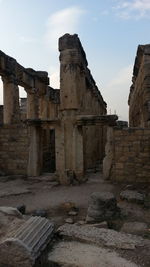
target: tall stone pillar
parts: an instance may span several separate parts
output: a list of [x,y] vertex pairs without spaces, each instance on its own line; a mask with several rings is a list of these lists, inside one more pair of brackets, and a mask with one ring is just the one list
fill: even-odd
[[42,130],[40,126],[41,125],[35,124],[37,125],[30,125],[29,131],[30,137],[29,155],[28,166],[28,176],[37,176],[41,174],[42,162],[42,139],[41,141],[42,136],[41,132]]
[[84,158],[83,137],[83,127],[81,126],[76,126],[74,127],[73,140],[73,162],[74,166],[73,167],[76,178],[79,182],[82,182],[84,177]]
[[60,183],[63,184],[68,184],[69,182],[67,178],[66,179],[65,170],[65,146],[64,141],[65,143],[64,134],[64,124],[62,121],[61,126],[57,126],[55,129],[55,142],[56,160],[56,173],[58,174]]
[[31,93],[27,92],[27,119],[38,119],[39,115],[38,117],[39,111],[39,103],[38,105],[39,100],[36,94],[35,93]]
[[4,124],[7,124],[18,123],[20,119],[20,115],[19,98],[19,89],[14,76],[13,75],[2,77],[3,85],[3,97],[4,99],[3,104],[4,102],[3,120]]
[[39,101],[39,118],[42,119],[47,119],[48,117],[48,103],[45,95],[41,95],[43,96],[40,96]]

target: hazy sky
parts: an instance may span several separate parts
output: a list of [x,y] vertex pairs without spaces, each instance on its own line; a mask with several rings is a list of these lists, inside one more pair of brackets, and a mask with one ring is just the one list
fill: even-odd
[[[93,76],[105,100],[108,104],[108,113],[114,113],[114,110],[119,115],[119,119],[128,119],[128,111],[127,100],[131,83],[133,65],[138,44],[145,44],[150,42],[149,36],[150,16],[150,0],[54,0],[0,0],[0,50],[13,57],[21,64],[26,67],[31,67],[37,70],[44,70],[48,71],[50,78],[50,85],[55,88],[59,88],[59,64],[58,57],[59,57],[57,41],[60,36],[66,33],[77,33],[79,36],[85,50],[90,68]],[[0,103],[2,103],[2,87],[0,90]]]

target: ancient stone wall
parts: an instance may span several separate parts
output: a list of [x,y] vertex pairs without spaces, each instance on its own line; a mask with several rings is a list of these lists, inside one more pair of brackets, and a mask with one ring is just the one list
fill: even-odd
[[[105,142],[105,132],[104,125],[112,121],[115,126],[116,116],[106,116],[106,104],[88,68],[86,56],[80,41],[77,35],[66,34],[59,39],[60,63],[60,89],[54,89],[49,86],[49,80],[47,72],[33,70],[22,66],[14,59],[6,55],[0,50],[0,74],[2,77],[4,98],[3,123],[0,130],[2,134],[3,146],[0,155],[0,159],[2,163],[2,169],[14,173],[16,167],[16,173],[25,173],[25,168],[27,176],[35,176],[39,175],[44,171],[50,170],[52,164],[59,177],[61,183],[70,183],[74,178],[80,181],[84,180],[85,171],[90,168],[96,168],[97,164],[103,159]],[[27,94],[27,101],[22,99],[20,108],[19,93],[19,86],[23,86]],[[22,132],[19,137],[15,129],[22,129],[22,120],[26,124],[28,135]],[[24,157],[24,162],[22,168],[18,167],[19,161],[19,154],[23,151],[28,155]],[[15,142],[18,142],[18,150],[15,151],[14,146]],[[4,161],[6,153],[8,161]],[[10,137],[14,135],[14,141]],[[28,147],[26,143],[26,138],[28,141]],[[7,134],[4,139],[4,132]],[[10,129],[9,134],[6,129]],[[8,144],[12,147],[10,150]],[[14,150],[14,154],[10,153]]]
[[132,127],[150,127],[150,45],[139,45],[135,61],[133,75],[133,80],[132,78],[133,83],[130,90],[129,101],[128,99],[129,107],[129,125]]
[[122,129],[118,127],[110,128],[109,126],[107,133],[106,155],[103,162],[103,171],[105,178],[113,180],[119,182],[150,182],[150,129],[146,128],[124,128]]
[[0,124],[4,123],[3,122],[3,105],[0,105]]
[[29,143],[28,130],[26,126],[20,125],[6,125],[1,128],[0,129],[0,171],[4,172],[5,174],[26,175],[27,173],[27,168],[29,149]]
[[[56,150],[57,157],[58,159],[57,170],[63,169],[63,172],[73,171],[76,177],[81,177],[88,168],[95,168],[97,163],[102,159],[104,153],[103,146],[104,139],[103,138],[103,127],[100,125],[96,125],[93,121],[93,125],[87,124],[85,127],[84,123],[79,127],[76,125],[78,116],[94,116],[106,115],[106,105],[88,68],[88,64],[84,50],[77,35],[66,34],[59,39],[60,63],[60,116],[62,119],[60,129],[57,128],[57,132],[60,131],[62,140],[59,140]],[[58,135],[56,132],[56,138]]]

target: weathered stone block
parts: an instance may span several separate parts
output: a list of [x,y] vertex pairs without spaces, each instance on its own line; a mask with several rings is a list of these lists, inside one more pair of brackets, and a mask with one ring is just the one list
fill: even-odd
[[99,222],[110,220],[115,217],[119,215],[119,210],[117,206],[117,202],[116,199],[113,194],[109,192],[105,192],[101,193],[100,192],[96,192],[92,194],[90,198],[86,221],[89,222],[94,222],[92,221]]
[[26,267],[30,267],[34,266],[35,263],[38,257],[39,257],[50,241],[52,237],[54,229],[54,225],[47,220],[47,219],[39,217],[32,217],[24,223],[20,228],[11,234],[12,233],[10,233],[8,238],[4,239],[0,244],[0,266],[9,266],[11,262],[11,267],[20,267],[18,266]]

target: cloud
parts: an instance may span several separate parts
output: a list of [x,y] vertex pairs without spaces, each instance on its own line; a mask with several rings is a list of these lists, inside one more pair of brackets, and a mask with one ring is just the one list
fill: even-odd
[[130,64],[130,65],[123,68],[115,75],[115,78],[108,83],[105,88],[105,99],[107,99],[108,105],[108,113],[110,113],[110,109],[111,109],[111,113],[114,113],[116,110],[117,116],[118,114],[120,120],[128,120],[128,106],[127,101],[128,103],[128,98],[131,82],[133,69],[133,65]]
[[150,18],[150,0],[132,0],[128,1],[124,0],[116,0],[116,5],[114,6],[114,10],[115,10],[117,15],[123,19],[137,19],[146,18]]
[[21,42],[24,43],[29,44],[38,42],[37,41],[37,39],[35,38],[25,36],[21,36],[20,39]]
[[59,72],[56,68],[56,71],[51,74],[50,77],[50,84],[53,88],[58,89],[60,88],[60,84],[59,80],[60,78]]
[[74,33],[78,32],[81,19],[81,18],[85,11],[79,7],[73,6],[74,7],[69,7],[58,11],[49,16],[49,17],[46,24],[46,32],[44,38],[44,39],[46,46],[47,50],[48,49],[51,61],[51,65],[49,69],[50,71],[50,85],[55,88],[59,88],[59,75],[58,52],[58,41],[59,37],[60,37],[66,33],[74,34]]
[[54,49],[54,51],[57,47],[58,38],[62,35],[66,33],[70,33],[72,34],[76,32],[78,28],[79,23],[81,16],[84,12],[85,11],[78,7],[68,7],[70,8],[63,9],[51,15],[50,16],[47,21],[46,28],[47,28],[45,38],[46,42],[50,49]]

